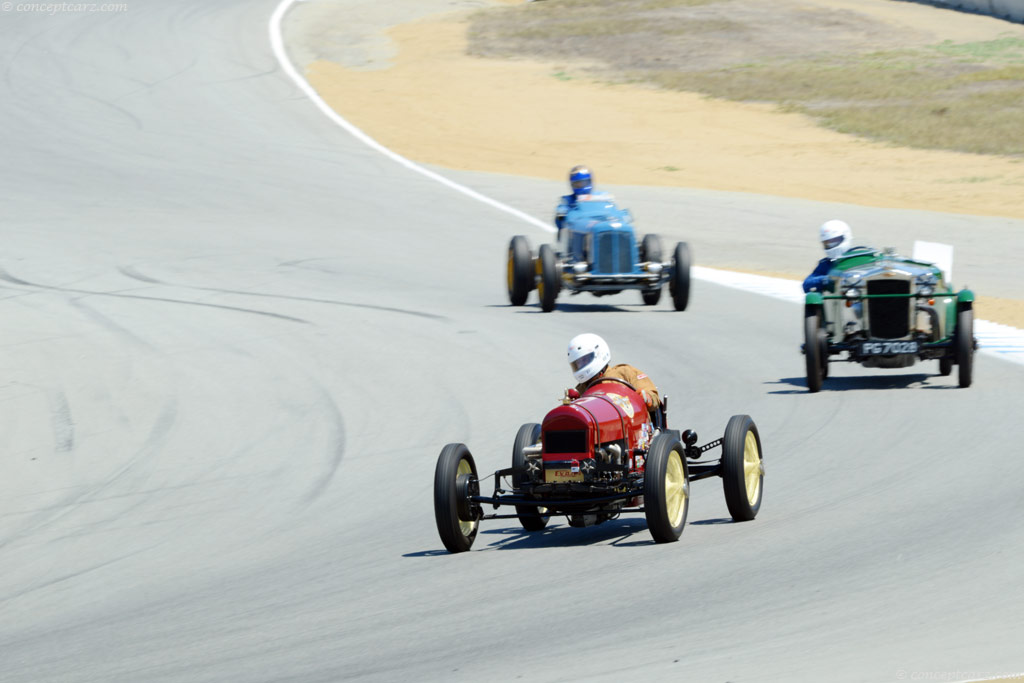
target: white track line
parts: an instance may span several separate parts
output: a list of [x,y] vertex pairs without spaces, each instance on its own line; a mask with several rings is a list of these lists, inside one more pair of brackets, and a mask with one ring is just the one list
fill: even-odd
[[283,70],[296,85],[317,107],[329,119],[366,145],[405,167],[423,175],[454,190],[509,214],[547,231],[554,232],[554,227],[521,211],[480,193],[423,167],[385,147],[342,117],[330,107],[295,68],[288,57],[284,46],[283,33],[281,26],[285,13],[299,0],[284,0],[274,9],[269,22],[269,32],[271,47]]
[[[272,49],[283,71],[328,119],[371,148],[407,168],[467,196],[520,219],[547,232],[555,232],[551,225],[532,216],[423,167],[385,147],[342,117],[328,105],[292,64],[285,50],[282,27],[283,18],[292,5],[303,0],[281,0],[269,19],[269,38]],[[733,288],[798,303],[803,301],[803,293],[799,282],[777,278],[694,266],[691,271],[694,278]],[[975,320],[975,331],[982,351],[1024,365],[1024,331],[1004,325],[982,320]]]

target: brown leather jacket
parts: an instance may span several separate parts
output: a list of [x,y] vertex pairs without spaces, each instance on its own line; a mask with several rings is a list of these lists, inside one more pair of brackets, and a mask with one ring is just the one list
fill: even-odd
[[581,393],[592,384],[602,377],[608,377],[621,379],[629,383],[642,395],[649,410],[656,408],[661,403],[657,388],[653,382],[647,375],[631,365],[625,364],[620,364],[608,368],[604,373],[584,383],[577,385],[576,389]]

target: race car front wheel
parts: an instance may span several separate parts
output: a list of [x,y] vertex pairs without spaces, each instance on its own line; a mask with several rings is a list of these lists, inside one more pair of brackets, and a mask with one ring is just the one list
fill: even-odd
[[954,346],[956,361],[958,368],[958,381],[960,387],[965,388],[971,386],[973,375],[973,353],[974,349],[973,330],[973,309],[968,307],[963,307],[958,310],[957,317],[957,326],[955,331]]
[[440,454],[435,470],[434,485],[434,504],[436,525],[443,544],[452,553],[468,551],[476,537],[481,509],[469,499],[480,492],[475,462],[467,447],[459,442],[445,445]]
[[821,318],[818,313],[809,311],[805,315],[805,337],[804,350],[806,365],[807,386],[809,391],[813,393],[820,391],[826,373],[824,367],[827,362],[823,356],[823,347],[827,349],[827,340],[822,344],[823,331],[820,326]]
[[[541,425],[536,423],[528,423],[521,426],[515,438],[513,449],[512,466],[519,471],[525,468],[527,460],[524,453],[524,448],[540,443],[541,437]],[[540,513],[546,512],[546,508],[526,505],[520,506],[515,506],[521,526],[527,531],[540,531],[548,524],[549,517]],[[514,477],[515,488],[519,489],[528,478],[523,474],[519,474]]]
[[538,278],[537,288],[542,310],[547,313],[555,308],[555,300],[560,288],[560,278],[557,268],[554,252],[550,245],[545,244],[540,247],[536,264],[536,271]]
[[722,476],[725,499],[732,518],[736,521],[749,521],[755,518],[761,503],[764,472],[760,439],[756,425],[748,415],[737,415],[732,417],[727,425],[723,441]]
[[689,492],[688,471],[683,444],[673,433],[663,432],[654,439],[646,459],[644,479],[644,508],[649,530],[656,543],[676,542],[684,529],[688,510]]
[[513,306],[524,306],[530,291],[534,288],[533,264],[529,244],[525,236],[517,235],[512,238],[509,245],[507,261],[507,283],[509,299]]
[[674,251],[671,277],[669,282],[670,290],[675,310],[680,311],[686,310],[688,304],[690,289],[690,278],[691,256],[688,244],[684,242],[678,242]]
[[[660,263],[662,260],[662,250],[660,238],[655,234],[646,234],[643,239],[640,246],[640,262],[656,262]],[[656,305],[660,300],[662,291],[661,286],[655,288],[641,291],[642,299],[644,304],[650,306]]]

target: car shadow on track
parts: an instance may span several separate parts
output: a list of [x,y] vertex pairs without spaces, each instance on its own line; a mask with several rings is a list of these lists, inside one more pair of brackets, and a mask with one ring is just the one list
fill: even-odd
[[732,524],[736,522],[731,518],[711,518],[707,519],[688,522],[688,525],[696,525],[700,526],[709,525],[713,525]]
[[[575,528],[563,523],[551,522],[544,530],[530,533],[518,527],[481,531],[477,539],[479,543],[485,541],[481,536],[498,536],[485,546],[481,545],[474,546],[474,551],[497,550],[523,550],[564,547],[582,547],[596,545],[609,545],[622,548],[656,545],[648,531],[646,520],[639,518],[613,520],[592,527]],[[442,556],[450,554],[447,550],[441,548],[402,554],[407,558]],[[686,523],[696,526],[730,524],[736,523],[730,518],[709,518]]]
[[528,532],[518,526],[484,531],[481,534],[498,537],[488,543],[488,549],[514,550],[597,545],[609,544],[617,547],[643,545],[650,545],[654,543],[647,531],[646,519],[640,517],[612,520],[591,527],[575,528],[553,520],[542,531]]
[[[943,377],[939,375],[918,373],[907,375],[886,375],[831,377],[823,381],[821,392],[838,391],[879,390],[904,388],[933,389],[958,389],[955,378]],[[806,377],[786,377],[773,382],[764,382],[769,385],[788,385],[798,388],[768,391],[769,394],[795,394],[808,393]]]
[[[638,312],[634,309],[643,309],[648,308],[638,303],[635,307],[631,306],[604,304],[587,304],[562,303],[556,304],[554,312]],[[523,314],[544,314],[544,312],[539,304],[529,304],[519,307],[515,307],[510,304],[498,305],[500,304],[490,304],[485,307],[498,308],[516,308],[516,313]]]

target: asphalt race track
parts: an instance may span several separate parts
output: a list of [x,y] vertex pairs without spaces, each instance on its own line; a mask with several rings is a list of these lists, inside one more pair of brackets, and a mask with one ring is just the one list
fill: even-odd
[[[974,387],[962,390],[931,363],[896,372],[841,366],[820,395],[805,390],[799,306],[697,281],[686,313],[641,307],[639,295],[563,298],[554,314],[508,306],[503,283],[506,240],[518,232],[540,244],[547,234],[394,164],[334,127],[282,74],[266,38],[272,2],[130,0],[126,13],[0,13],[3,217],[0,227],[0,682],[121,681],[555,680],[836,681],[891,680],[917,672],[1021,672],[1024,461],[1021,456],[1024,367],[978,354]],[[732,524],[716,480],[694,483],[688,525],[679,543],[655,547],[640,516],[574,530],[560,520],[542,534],[525,534],[513,520],[485,524],[472,553],[445,554],[433,523],[432,478],[436,455],[447,441],[467,442],[484,472],[506,466],[517,427],[541,418],[571,381],[563,353],[570,336],[596,330],[610,341],[615,359],[641,366],[670,397],[670,423],[716,439],[733,413],[753,415],[765,446],[765,499],[757,521]],[[544,218],[561,186],[502,177],[500,198]],[[784,200],[747,198],[743,213],[781,215]],[[462,173],[457,178],[486,191],[496,177]],[[699,263],[703,236],[688,234]]]

